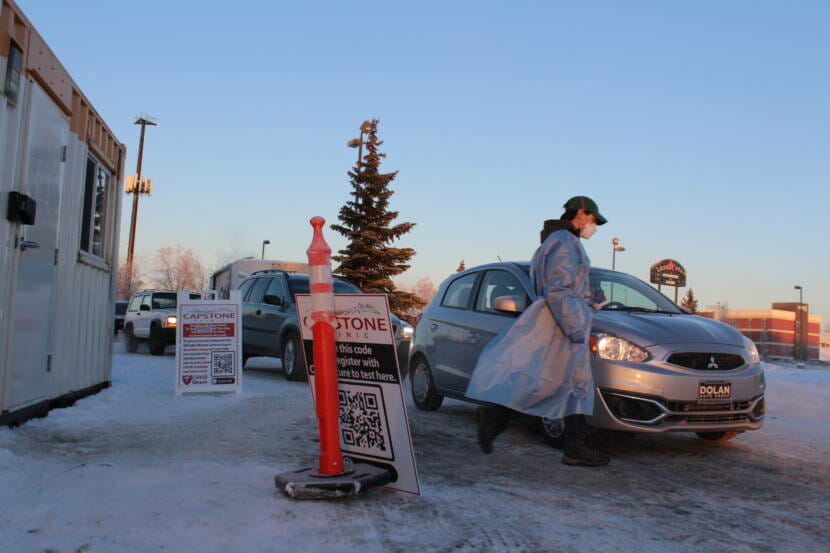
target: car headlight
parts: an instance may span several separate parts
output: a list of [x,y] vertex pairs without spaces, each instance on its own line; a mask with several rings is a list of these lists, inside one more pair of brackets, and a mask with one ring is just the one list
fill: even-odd
[[744,337],[745,345],[749,359],[748,364],[755,364],[760,362],[760,356],[757,347],[751,339]]
[[411,339],[414,334],[414,327],[408,324],[403,324],[400,329],[400,336],[404,339]]
[[177,323],[177,317],[175,316],[166,316],[163,321],[165,326],[169,328],[173,328],[176,327]]
[[591,352],[596,356],[602,359],[619,361],[634,362],[643,362],[649,358],[649,354],[643,349],[627,340],[612,335],[604,334],[595,334],[591,336],[589,343]]

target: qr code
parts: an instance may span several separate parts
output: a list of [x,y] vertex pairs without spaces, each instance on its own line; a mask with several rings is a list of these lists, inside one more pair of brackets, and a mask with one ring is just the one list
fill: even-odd
[[235,376],[234,362],[235,352],[231,351],[221,351],[219,352],[212,352],[211,363],[211,375],[214,377],[221,376]]
[[344,449],[351,452],[390,460],[394,459],[383,400],[382,390],[376,386],[356,385],[350,384],[346,385],[341,383],[339,393],[341,439]]

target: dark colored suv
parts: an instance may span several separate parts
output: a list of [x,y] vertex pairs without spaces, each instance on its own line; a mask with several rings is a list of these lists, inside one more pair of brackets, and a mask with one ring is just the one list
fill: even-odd
[[[243,362],[251,357],[260,356],[277,357],[281,359],[283,370],[288,380],[307,380],[301,344],[295,294],[309,294],[309,275],[279,271],[262,271],[249,276],[239,287],[242,303],[243,349]],[[412,326],[391,315],[401,373],[405,375],[408,369],[409,346],[413,332]],[[333,287],[335,294],[362,294],[361,289],[346,281],[335,279]]]

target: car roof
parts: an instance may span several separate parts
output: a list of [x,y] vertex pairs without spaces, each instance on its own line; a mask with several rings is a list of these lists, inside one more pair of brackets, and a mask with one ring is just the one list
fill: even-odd
[[[289,279],[296,280],[309,280],[309,275],[302,273],[296,273],[279,270],[267,270],[263,271],[258,271],[246,277],[246,280],[256,277],[264,277],[273,276],[277,274],[285,274]],[[349,281],[341,277],[334,276],[333,279],[340,282],[343,282],[354,285]]]
[[[476,271],[493,267],[503,267],[507,265],[513,265],[522,269],[527,273],[531,265],[530,261],[514,261],[510,262],[497,262],[471,267],[463,272],[472,271]],[[590,271],[599,271],[607,273],[620,273],[620,271],[614,271],[610,269],[592,266]],[[621,274],[627,274],[626,272]]]

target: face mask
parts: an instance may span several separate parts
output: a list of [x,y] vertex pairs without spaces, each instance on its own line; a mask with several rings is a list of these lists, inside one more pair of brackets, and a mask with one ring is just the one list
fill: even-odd
[[582,228],[580,232],[580,236],[585,239],[590,239],[594,235],[597,230],[597,225],[594,223],[588,223]]

